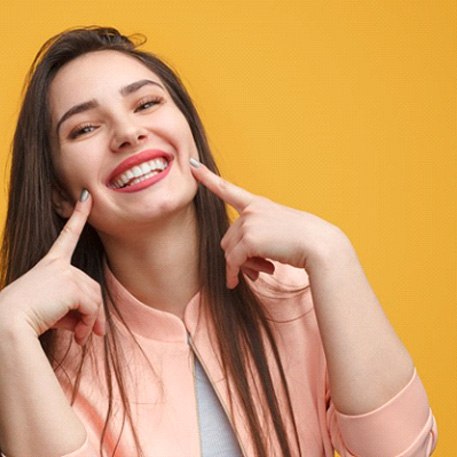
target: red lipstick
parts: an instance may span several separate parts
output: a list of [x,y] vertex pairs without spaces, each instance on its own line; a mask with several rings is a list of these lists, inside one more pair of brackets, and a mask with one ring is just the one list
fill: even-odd
[[[158,149],[152,149],[150,150],[146,150],[129,157],[118,165],[111,173],[107,180],[106,185],[116,192],[135,192],[149,186],[162,179],[169,173],[174,158],[172,154]],[[166,160],[168,164],[164,170],[153,176],[140,182],[120,188],[113,188],[113,183],[116,178],[126,171],[145,162],[153,160],[158,158],[162,158]]]

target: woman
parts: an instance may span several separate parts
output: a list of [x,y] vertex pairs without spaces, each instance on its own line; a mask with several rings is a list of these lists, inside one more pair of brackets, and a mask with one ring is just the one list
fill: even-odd
[[[110,28],[86,28],[63,33],[46,43],[33,64],[15,136],[8,212],[3,247],[3,288],[0,294],[0,364],[0,447],[7,457],[102,456],[332,456],[335,448],[344,457],[429,456],[436,445],[436,427],[425,392],[409,355],[391,327],[365,277],[354,250],[346,235],[337,227],[309,213],[286,208],[220,179],[199,118],[178,77],[159,59],[136,48],[132,41]],[[238,210],[239,218],[229,227],[225,202]]]

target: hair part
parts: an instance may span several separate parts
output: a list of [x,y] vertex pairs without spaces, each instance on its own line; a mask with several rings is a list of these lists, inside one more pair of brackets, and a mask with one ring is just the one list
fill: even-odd
[[[39,51],[30,70],[14,138],[8,209],[1,253],[2,271],[1,282],[4,287],[28,271],[46,254],[65,223],[52,207],[52,190],[59,186],[51,155],[50,134],[50,117],[48,95],[51,82],[59,70],[67,63],[84,54],[105,50],[117,51],[139,60],[159,77],[189,124],[202,162],[215,174],[219,172],[211,152],[203,125],[188,93],[176,73],[154,54],[136,48],[147,40],[141,35],[130,37],[123,36],[115,28],[89,27],[66,31],[48,40]],[[243,278],[235,290],[228,290],[225,285],[225,258],[219,242],[230,225],[224,203],[204,187],[200,185],[194,200],[197,216],[199,235],[199,272],[204,310],[214,328],[223,369],[228,380],[234,387],[247,419],[257,457],[270,456],[264,438],[270,435],[262,428],[265,423],[272,424],[275,439],[279,444],[282,456],[291,457],[293,447],[300,449],[297,430],[286,380],[273,332],[268,322],[266,311]],[[103,457],[103,445],[112,415],[113,387],[118,386],[124,410],[124,418],[131,427],[139,456],[143,455],[131,413],[123,375],[118,333],[112,319],[113,314],[122,316],[104,281],[104,249],[98,233],[87,223],[72,258],[72,263],[101,284],[109,330],[104,338],[104,362],[109,401],[104,427],[100,440],[100,455]],[[51,363],[55,364],[56,330],[48,330],[39,339]],[[264,401],[259,412],[250,383],[252,369],[259,375],[259,393]],[[266,351],[272,353],[281,381],[280,386],[274,385]],[[74,381],[73,401],[76,397],[82,367],[88,351],[84,348],[79,371]],[[286,416],[291,419],[294,430],[294,443],[290,442],[284,420]],[[286,393],[287,410],[280,410],[278,392]],[[123,322],[140,350],[133,334]]]

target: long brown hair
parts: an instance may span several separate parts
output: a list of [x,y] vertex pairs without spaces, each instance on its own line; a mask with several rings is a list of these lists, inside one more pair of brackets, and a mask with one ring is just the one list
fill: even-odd
[[[133,39],[123,36],[114,28],[89,27],[70,30],[54,37],[45,43],[35,58],[29,73],[23,101],[14,138],[8,209],[2,248],[2,286],[7,285],[28,271],[46,254],[65,222],[53,209],[51,196],[53,187],[59,185],[51,160],[50,131],[50,116],[47,96],[51,82],[60,68],[68,62],[85,53],[103,50],[114,50],[136,58],[159,77],[189,124],[202,162],[213,172],[218,173],[203,126],[190,97],[179,78],[172,69],[155,55],[138,49]],[[267,434],[260,424],[271,423],[283,456],[290,457],[295,446],[299,448],[297,431],[284,372],[273,333],[268,322],[266,311],[243,278],[233,291],[225,288],[225,258],[219,242],[230,225],[225,205],[204,187],[200,185],[194,201],[199,229],[199,274],[204,307],[216,331],[218,347],[226,377],[234,387],[248,421],[250,432],[257,457],[268,457]],[[86,225],[71,262],[101,284],[109,330],[104,339],[104,360],[109,402],[104,428],[100,441],[100,455],[103,456],[102,445],[112,413],[113,388],[116,384],[121,394],[124,411],[133,433],[139,455],[143,455],[130,411],[127,392],[122,374],[117,331],[110,317],[112,313],[119,313],[105,282],[103,268],[104,248],[96,232],[90,225]],[[259,374],[261,396],[266,400],[259,411],[249,384],[250,364]],[[40,337],[41,345],[52,363],[56,345],[56,331],[50,330]],[[272,353],[282,381],[278,387],[273,384],[271,368],[267,361],[267,351]],[[294,425],[294,445],[290,442],[284,420],[288,416]],[[280,409],[278,397],[279,389],[286,395],[287,403],[286,411]],[[81,374],[80,369],[74,384],[74,399]],[[84,349],[80,367],[88,353]]]

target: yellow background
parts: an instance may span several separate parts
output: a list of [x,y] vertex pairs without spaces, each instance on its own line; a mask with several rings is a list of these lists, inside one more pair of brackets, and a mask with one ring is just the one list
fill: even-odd
[[24,75],[39,46],[50,36],[74,25],[113,25],[125,33],[144,32],[149,39],[147,46],[178,70],[197,104],[225,177],[252,191],[315,214],[340,226],[350,237],[374,289],[394,327],[410,351],[425,385],[439,426],[439,443],[435,457],[456,456],[457,404],[456,317],[456,219],[457,3],[453,1],[224,1],[45,1],[2,1],[0,8],[0,122],[3,130],[0,139],[1,192],[0,217],[4,218],[7,159]]

